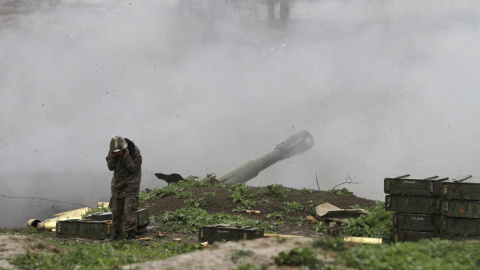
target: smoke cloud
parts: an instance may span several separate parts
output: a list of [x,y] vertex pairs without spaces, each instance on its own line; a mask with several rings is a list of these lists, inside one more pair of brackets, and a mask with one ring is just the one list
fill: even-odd
[[[175,1],[141,1],[109,9],[64,4],[53,11],[0,16],[0,175],[1,195],[32,196],[95,206],[98,201],[108,201],[111,175],[105,161],[110,138],[115,135],[127,137],[138,145],[144,157],[142,188],[159,188],[165,185],[154,177],[154,172],[204,175],[212,172],[220,175],[271,150],[284,139],[304,129],[310,131],[315,139],[314,147],[303,154],[280,162],[265,170],[247,185],[262,186],[278,183],[289,187],[318,189],[327,190],[347,180],[362,183],[342,185],[361,197],[383,201],[383,178],[406,174],[424,177],[437,175],[453,177],[464,174],[478,175],[480,126],[474,124],[480,113],[478,48],[480,41],[480,4],[475,0],[437,1],[392,0],[318,1],[294,1],[290,20],[283,23],[251,18],[252,12],[234,12],[220,19],[217,9],[204,9],[201,15],[181,13]],[[57,212],[77,208],[72,205],[34,200],[0,198],[0,227],[23,226],[29,218],[44,219]]]

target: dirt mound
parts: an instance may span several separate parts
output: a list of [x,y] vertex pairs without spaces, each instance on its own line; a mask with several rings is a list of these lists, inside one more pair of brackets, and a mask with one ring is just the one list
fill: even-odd
[[[295,218],[303,218],[314,213],[315,206],[327,202],[341,208],[348,209],[354,206],[358,205],[362,207],[371,207],[375,205],[375,201],[370,200],[357,197],[352,194],[336,195],[330,192],[313,190],[300,190],[283,187],[279,185],[274,185],[277,193],[271,192],[265,187],[246,187],[247,191],[255,194],[256,207],[249,210],[256,210],[260,211],[260,215],[250,215],[245,212],[234,212],[232,211],[242,205],[238,202],[234,203],[230,197],[230,192],[229,188],[212,186],[204,187],[193,187],[187,190],[193,193],[195,198],[205,198],[206,206],[201,208],[212,214],[216,213],[237,214],[253,219],[257,219],[261,222],[267,221],[271,222],[273,219],[267,219],[267,215],[277,212],[285,212],[282,208],[285,202],[297,202],[303,206],[302,209],[287,213],[291,220],[283,219],[284,225],[279,227],[275,233],[300,235],[307,237],[319,237],[318,233],[314,231],[311,223],[302,223],[291,221]],[[150,217],[162,217],[166,211],[175,211],[184,207],[184,203],[185,199],[174,195],[170,195],[161,198],[157,198],[141,205],[141,207],[147,209]],[[174,238],[181,238],[182,242],[191,243],[198,243],[198,237],[196,233],[175,233],[169,232],[164,240],[170,240]],[[167,227],[163,221],[159,220],[151,223],[147,231],[140,237],[154,237],[158,230]],[[212,196],[205,196],[205,194],[215,194]],[[274,196],[279,194],[284,196]]]

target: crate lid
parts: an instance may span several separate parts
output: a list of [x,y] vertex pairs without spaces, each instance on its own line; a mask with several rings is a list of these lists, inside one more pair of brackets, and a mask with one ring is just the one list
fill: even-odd
[[407,175],[403,175],[394,177],[389,177],[385,178],[385,179],[410,180],[414,181],[418,180],[422,180],[439,181],[445,181],[449,179],[448,177],[433,176],[424,177],[412,176],[409,174],[405,174]]
[[454,183],[471,184],[479,184],[480,182],[480,178],[479,176],[465,175],[462,175],[454,177],[450,180],[445,182],[448,183]]

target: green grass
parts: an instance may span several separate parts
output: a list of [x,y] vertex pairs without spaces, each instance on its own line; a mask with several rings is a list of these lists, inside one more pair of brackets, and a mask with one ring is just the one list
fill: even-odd
[[152,242],[146,245],[137,241],[130,242],[124,241],[119,242],[98,244],[79,242],[64,242],[66,243],[57,242],[58,247],[70,250],[65,253],[57,252],[57,254],[50,255],[45,253],[40,254],[36,254],[29,252],[23,255],[16,257],[11,263],[22,269],[118,269],[119,266],[146,261],[164,259],[177,255],[203,249],[201,244],[191,245],[174,241],[170,242]]
[[280,222],[261,222],[255,219],[246,218],[240,215],[235,215],[222,213],[208,214],[205,210],[197,208],[182,208],[173,212],[171,211],[166,211],[162,219],[169,231],[186,233],[198,231],[200,227],[207,225],[218,224],[229,224],[233,226],[249,226],[262,228],[266,231],[272,232],[276,230],[278,226],[283,226],[284,224]]
[[[391,241],[393,234],[393,212],[385,211],[385,206],[383,202],[377,201],[375,206],[370,208],[366,208],[364,209],[370,213],[370,215],[363,215],[358,218],[354,219],[349,219],[348,222],[342,223],[341,227],[343,236],[355,236],[366,237],[383,238],[386,242]],[[360,208],[358,205],[354,208]]]
[[155,199],[173,195],[181,198],[186,198],[194,195],[187,191],[193,187],[205,187],[212,186],[211,184],[207,184],[196,181],[179,181],[181,182],[171,184],[167,186],[160,189],[155,189],[148,193],[142,192],[140,194],[140,203],[144,203]]
[[339,262],[355,269],[388,269],[397,270],[408,269],[454,269],[458,270],[463,269],[478,269],[480,266],[480,242],[455,242],[447,240],[442,240],[435,239],[431,240],[425,240],[415,243],[411,242],[372,246],[368,245],[358,245],[337,257]]
[[304,208],[303,205],[295,201],[291,201],[293,202],[283,202],[281,206],[282,209],[287,213],[294,212]]
[[326,191],[327,193],[336,195],[348,197],[353,196],[353,193],[351,192],[346,188],[341,188],[343,189],[333,189]]

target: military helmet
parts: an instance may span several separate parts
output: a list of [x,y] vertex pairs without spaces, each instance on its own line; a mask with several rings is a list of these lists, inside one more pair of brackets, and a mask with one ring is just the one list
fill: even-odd
[[113,136],[110,143],[110,151],[113,152],[118,152],[127,149],[128,145],[126,141],[123,137],[119,136]]

